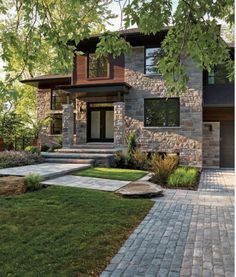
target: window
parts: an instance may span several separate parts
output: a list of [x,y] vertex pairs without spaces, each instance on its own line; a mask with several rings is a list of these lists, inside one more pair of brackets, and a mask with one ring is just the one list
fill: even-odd
[[160,48],[154,47],[156,48],[146,48],[145,51],[145,74],[150,75],[160,74],[160,72],[158,70],[158,65],[160,60],[163,56],[163,50]]
[[[52,114],[51,117],[52,118],[51,125],[51,135],[58,135],[62,134],[62,114]],[[74,112],[74,116],[73,129],[75,135],[76,133],[76,115]]]
[[53,114],[55,115],[51,115],[52,120],[51,125],[51,134],[54,135],[62,134],[62,114]]
[[144,119],[144,124],[145,126],[156,127],[170,127],[179,126],[180,123],[179,98],[156,98],[154,99],[145,99],[144,102],[144,110],[145,108],[144,114],[145,118]]
[[51,93],[51,109],[54,110],[62,110],[62,105],[67,103],[67,98],[66,94],[61,92],[58,90],[52,90]]
[[208,85],[221,84],[229,84],[231,83],[227,77],[227,73],[226,66],[224,64],[220,64],[220,65],[215,66],[213,70],[209,73],[208,74]]
[[108,76],[108,60],[105,58],[96,58],[95,54],[91,54],[91,52],[88,57],[88,78],[107,78]]

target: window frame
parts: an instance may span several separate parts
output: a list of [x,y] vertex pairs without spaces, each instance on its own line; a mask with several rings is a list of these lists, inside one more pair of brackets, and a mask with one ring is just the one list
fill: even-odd
[[[178,97],[160,97],[156,98],[144,98],[144,127],[149,128],[179,128],[180,126],[180,98]],[[177,111],[178,117],[178,125],[171,126],[167,124],[166,126],[162,125],[147,125],[146,122],[146,109],[147,105],[146,100],[152,100],[150,101],[157,100],[164,100],[168,101],[168,99],[177,99],[178,101]],[[167,114],[168,109],[167,107],[166,109],[167,105],[165,105],[165,114]],[[167,122],[168,124],[168,121]]]
[[62,133],[63,129],[62,126],[63,122],[61,125],[61,133],[60,134],[56,133],[53,132],[53,122],[54,118],[53,117],[57,116],[61,116],[61,121],[62,123],[62,118],[63,114],[61,113],[54,113],[56,114],[51,114],[52,120],[50,124],[50,135],[54,136],[58,135],[62,135]]
[[147,58],[146,53],[147,49],[153,48],[157,48],[161,49],[161,45],[146,45],[144,48],[144,73],[145,75],[150,77],[155,76],[163,76],[159,73],[148,74],[146,68],[147,67],[146,60]]
[[[56,92],[59,90],[55,89],[51,89],[51,102],[50,109],[53,111],[60,111],[64,108],[61,107],[59,110],[56,104],[54,108],[53,106],[54,104],[53,101],[53,97],[54,99],[53,94],[54,90]],[[66,102],[64,103],[60,102],[61,106],[62,105],[66,104]],[[60,98],[60,96],[56,96],[55,98]],[[66,101],[67,99],[66,98],[66,94],[65,97]]]
[[107,58],[107,76],[97,77],[90,77],[89,72],[89,68],[90,64],[89,59],[90,61],[89,56],[90,54],[94,55],[96,54],[92,52],[88,52],[87,55],[87,59],[86,57],[87,63],[87,79],[90,80],[99,80],[110,79],[110,65],[109,58]]

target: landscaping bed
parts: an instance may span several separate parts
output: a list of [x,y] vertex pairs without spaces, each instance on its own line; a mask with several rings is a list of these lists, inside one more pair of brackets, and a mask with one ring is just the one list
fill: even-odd
[[140,199],[126,199],[110,193],[76,188],[60,187],[48,187],[48,188],[32,193],[23,194],[18,196],[8,197],[0,197],[0,243],[1,247],[0,256],[0,276],[6,276],[97,276],[106,266],[130,234],[146,215],[153,204],[152,201]]
[[146,175],[149,172],[142,170],[123,169],[121,168],[88,168],[90,169],[86,169],[73,174],[73,175],[80,176],[92,177],[109,179],[118,180],[136,181]]

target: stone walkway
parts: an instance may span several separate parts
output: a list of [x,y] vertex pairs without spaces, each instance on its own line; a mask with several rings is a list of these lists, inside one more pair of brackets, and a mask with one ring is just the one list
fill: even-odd
[[38,174],[45,178],[44,179],[56,177],[80,170],[91,167],[90,165],[86,164],[71,164],[51,163],[43,163],[39,164],[31,165],[15,167],[0,169],[0,176],[12,175],[15,176],[25,176],[30,173]]
[[143,276],[147,277],[156,276],[187,276],[213,276],[218,277],[222,276],[230,277],[234,277],[234,172],[229,170],[204,170],[202,174],[198,191],[176,190],[166,190],[163,198],[154,199],[156,203],[142,222],[124,244],[112,260],[100,277],[133,276]]
[[64,176],[49,180],[42,182],[42,184],[49,185],[66,186],[71,187],[75,187],[93,189],[101,190],[106,191],[115,191],[129,183],[131,181],[124,181],[114,180],[99,178],[88,177],[80,176],[79,176],[68,175]]

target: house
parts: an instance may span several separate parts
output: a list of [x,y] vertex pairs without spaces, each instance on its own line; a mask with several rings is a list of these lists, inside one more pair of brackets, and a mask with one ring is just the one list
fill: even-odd
[[[87,144],[88,148],[91,143],[104,143],[104,147],[109,143],[113,144],[114,148],[123,149],[127,146],[127,138],[130,131],[135,130],[138,146],[142,151],[151,152],[155,151],[163,153],[178,153],[182,164],[200,167],[204,166],[213,167],[234,167],[234,84],[229,82],[223,65],[219,65],[209,74],[198,69],[191,60],[188,61],[189,77],[188,92],[179,97],[174,95],[167,98],[167,92],[161,76],[156,69],[153,62],[160,54],[160,47],[167,31],[163,30],[155,35],[143,35],[136,29],[131,29],[124,32],[123,36],[132,46],[132,52],[115,58],[97,59],[94,54],[98,37],[92,37],[79,43],[78,48],[86,54],[82,56],[74,56],[74,63],[72,76],[53,75],[43,76],[22,81],[22,83],[38,87],[38,117],[42,118],[49,114],[53,119],[50,127],[45,128],[41,135],[43,143],[52,143],[58,136],[63,135],[63,148],[67,149]],[[230,45],[229,49],[234,60],[234,46]]]

